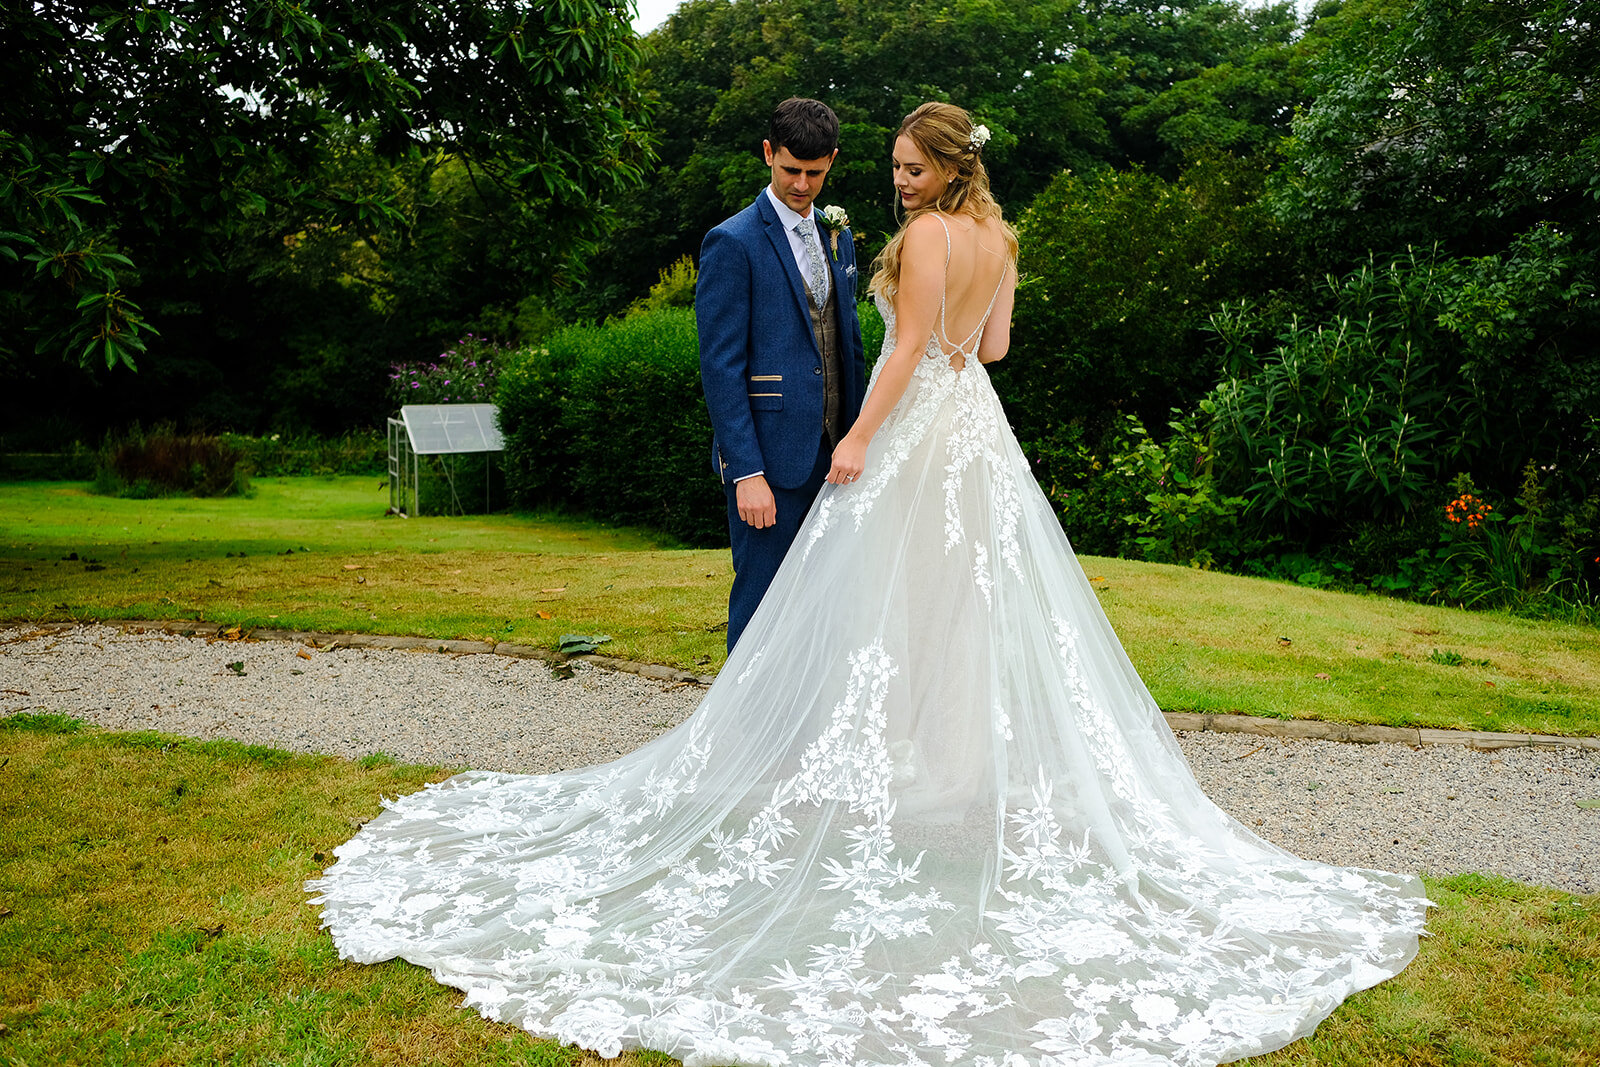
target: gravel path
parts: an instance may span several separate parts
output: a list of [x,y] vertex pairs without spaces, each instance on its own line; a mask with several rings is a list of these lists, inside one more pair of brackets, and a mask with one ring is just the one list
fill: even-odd
[[[407,762],[525,772],[549,772],[614,759],[683,720],[695,706],[703,689],[577,664],[572,679],[557,679],[543,662],[490,655],[359,649],[314,650],[289,642],[241,642],[85,627],[46,634],[0,630],[0,714],[42,710],[69,714],[112,730],[153,729],[201,738],[225,737],[293,750],[356,757],[381,751]],[[1477,871],[1584,893],[1600,892],[1600,810],[1578,808],[1579,800],[1600,799],[1600,755],[1591,750],[1521,748],[1482,752],[1459,746],[1366,745],[1206,732],[1178,735],[1202,788],[1218,805],[1266,838],[1297,854],[1337,864],[1436,874]]]

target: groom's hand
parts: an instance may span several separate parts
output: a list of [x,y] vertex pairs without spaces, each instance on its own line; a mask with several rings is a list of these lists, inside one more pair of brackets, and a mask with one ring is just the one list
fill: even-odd
[[736,486],[736,503],[740,519],[755,528],[762,529],[776,525],[776,509],[775,498],[767,481],[763,475],[756,475],[738,482]]

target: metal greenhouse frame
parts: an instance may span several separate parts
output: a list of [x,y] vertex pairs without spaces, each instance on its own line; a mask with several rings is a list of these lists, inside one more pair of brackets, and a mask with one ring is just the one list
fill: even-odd
[[491,404],[403,405],[398,416],[388,418],[388,465],[390,496],[390,513],[410,517],[420,515],[420,459],[424,456],[435,457],[450,492],[450,513],[464,513],[451,460],[452,455],[485,454],[485,501],[487,506],[492,468],[488,454],[504,452],[504,442],[498,426],[497,407]]

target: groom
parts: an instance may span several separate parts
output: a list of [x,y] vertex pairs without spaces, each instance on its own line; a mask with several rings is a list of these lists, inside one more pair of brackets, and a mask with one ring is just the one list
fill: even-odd
[[751,205],[709,232],[701,249],[696,301],[702,381],[714,434],[712,463],[725,488],[735,577],[730,597],[727,643],[731,651],[767,589],[829,470],[832,451],[859,413],[865,388],[865,365],[855,303],[856,264],[852,238],[843,224],[830,229],[813,205],[837,153],[839,120],[824,103],[793,97],[775,107],[763,149],[772,180]]

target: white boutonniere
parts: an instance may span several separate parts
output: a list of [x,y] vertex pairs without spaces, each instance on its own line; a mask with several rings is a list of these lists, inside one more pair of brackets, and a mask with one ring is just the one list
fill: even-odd
[[833,254],[836,259],[838,255],[838,242],[840,232],[849,225],[849,218],[846,210],[837,205],[830,205],[823,208],[821,213],[824,224],[830,228],[830,242]]

